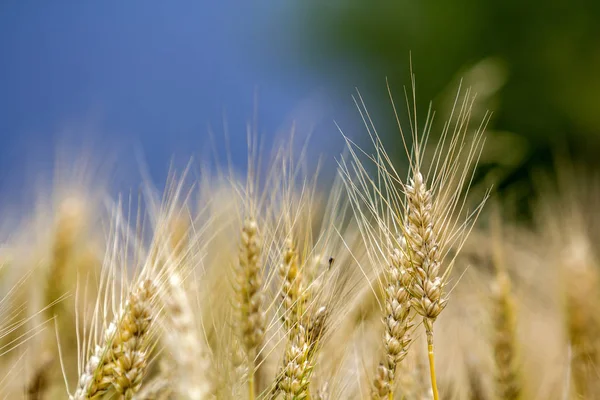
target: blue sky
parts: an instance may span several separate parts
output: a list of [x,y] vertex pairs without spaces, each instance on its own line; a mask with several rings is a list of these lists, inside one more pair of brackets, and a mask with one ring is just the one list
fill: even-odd
[[334,114],[322,79],[293,62],[298,39],[293,32],[294,12],[286,5],[264,1],[226,1],[107,1],[95,2],[73,1],[4,1],[0,7],[0,190],[4,190],[25,174],[30,175],[52,168],[56,151],[66,143],[86,143],[98,159],[115,152],[118,159],[133,160],[136,152],[143,153],[153,179],[164,180],[170,159],[206,153],[208,127],[212,125],[216,137],[222,139],[223,117],[227,120],[232,141],[231,150],[235,158],[245,154],[245,123],[252,118],[257,92],[260,131],[272,134],[289,126],[290,120],[300,118],[305,129],[326,120],[327,130],[333,131]]

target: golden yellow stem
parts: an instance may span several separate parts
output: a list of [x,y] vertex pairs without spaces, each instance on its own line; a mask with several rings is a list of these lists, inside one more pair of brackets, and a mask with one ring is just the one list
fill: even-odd
[[249,369],[248,388],[249,400],[253,400],[255,399],[254,376],[254,370],[255,369],[251,368]]
[[394,400],[394,394],[392,389],[390,389],[390,392],[388,394],[388,400]]
[[439,400],[439,395],[437,385],[435,367],[434,347],[433,342],[433,331],[427,331],[428,353],[429,364],[430,370],[431,383],[433,395],[433,400]]

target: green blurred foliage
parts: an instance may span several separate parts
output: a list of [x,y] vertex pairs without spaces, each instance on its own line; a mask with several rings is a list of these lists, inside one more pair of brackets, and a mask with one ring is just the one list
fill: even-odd
[[[389,77],[392,90],[398,93],[397,103],[403,101],[402,85],[410,85],[409,67],[411,54],[417,81],[418,105],[423,112],[432,99],[441,121],[445,104],[451,100],[461,78],[479,94],[478,106],[493,110],[483,171],[496,177],[496,188],[525,209],[535,186],[533,171],[552,169],[556,153],[566,154],[576,162],[600,167],[600,135],[600,1],[569,1],[536,0],[524,1],[428,0],[420,1],[365,1],[351,0],[334,2],[308,2],[305,9],[306,47],[311,54],[344,61],[348,71],[341,73],[340,84],[385,85],[384,77]],[[371,109],[377,104],[367,104]]]

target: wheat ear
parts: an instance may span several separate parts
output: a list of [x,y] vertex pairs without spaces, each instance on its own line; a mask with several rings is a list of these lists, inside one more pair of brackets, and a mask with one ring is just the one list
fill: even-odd
[[279,267],[279,273],[282,279],[282,288],[281,292],[283,308],[283,323],[289,339],[285,349],[283,365],[275,389],[282,392],[285,400],[306,398],[308,394],[308,365],[309,346],[306,329],[301,320],[303,313],[302,307],[303,287],[303,281],[300,269],[299,258],[293,238],[288,237],[285,242],[282,262]]
[[282,393],[285,400],[304,400],[310,397],[309,387],[311,375],[314,368],[314,360],[326,328],[327,321],[329,314],[328,309],[325,305],[315,310],[316,306],[306,310],[311,297],[312,288],[308,282],[309,287],[305,288],[300,265],[296,248],[293,240],[289,237],[285,243],[283,261],[280,266],[280,274],[283,279],[282,299],[284,307],[284,325],[288,334],[288,340],[284,354],[283,365],[279,373],[274,390]]
[[[427,340],[431,380],[434,400],[439,400],[435,368],[433,324],[448,302],[445,289],[456,256],[442,271],[441,266],[452,247],[457,255],[490,193],[485,194],[484,198],[473,211],[467,211],[466,198],[473,180],[473,172],[483,148],[482,135],[490,116],[486,114],[471,140],[466,140],[474,99],[468,91],[459,105],[460,89],[448,120],[443,129],[428,167],[429,188],[422,173],[426,148],[432,126],[432,112],[430,108],[421,134],[417,122],[415,78],[411,68],[412,98],[405,92],[408,107],[411,136],[405,135],[389,86],[388,91],[404,147],[409,160],[409,182],[398,173],[385,149],[359,93],[356,103],[376,150],[375,154],[367,157],[376,165],[377,177],[373,179],[361,163],[362,154],[367,154],[347,138],[348,149],[353,160],[351,169],[342,158],[341,165],[349,193],[354,199],[355,214],[361,215],[365,211],[376,218],[385,229],[393,228],[401,230],[406,242],[406,253],[410,266],[408,270],[412,283],[406,288],[410,294],[412,307],[423,319]],[[368,234],[373,228],[367,220],[360,229],[367,232],[368,247],[385,248],[385,239]],[[356,211],[357,205],[364,202],[368,207]],[[459,223],[455,218],[465,216],[465,222]]]
[[[71,198],[62,203],[58,212],[58,217],[48,272],[48,283],[45,293],[45,304],[52,304],[63,295],[66,289],[63,285],[67,271],[68,265],[71,260],[75,244],[82,227],[84,215],[81,200],[75,198]],[[46,312],[47,318],[52,318],[58,314],[58,307],[62,307],[62,303],[58,303],[53,306],[47,308]]]
[[493,324],[493,345],[496,370],[496,392],[499,400],[517,400],[521,398],[521,377],[518,364],[517,351],[516,323],[517,319],[516,310],[516,300],[512,290],[512,283],[504,261],[504,253],[502,247],[501,225],[499,212],[496,207],[492,217],[493,262],[496,268],[496,276],[491,288],[493,309],[492,308]]
[[147,350],[148,335],[153,318],[152,302],[156,294],[156,288],[151,280],[143,280],[131,291],[125,303],[117,316],[104,332],[102,345],[96,347],[93,353],[89,358],[79,378],[77,388],[74,394],[69,397],[73,400],[80,400],[96,398],[106,392],[112,387],[123,399],[131,399],[141,386],[148,359]]
[[285,400],[302,400],[310,398],[310,390],[311,376],[314,369],[314,360],[326,328],[327,321],[329,314],[327,307],[322,306],[311,315],[305,314],[298,321],[293,329],[285,350],[283,366],[278,378],[277,389],[282,393]]
[[162,300],[164,307],[163,314],[167,324],[164,332],[165,344],[175,363],[174,370],[169,372],[169,376],[177,383],[173,385],[177,395],[187,399],[208,399],[213,397],[215,389],[209,374],[211,367],[210,353],[206,342],[203,336],[199,335],[195,317],[180,270],[187,271],[187,266],[191,266],[193,254],[190,254],[189,237],[190,228],[188,219],[179,215],[169,219],[169,252],[162,262],[166,265],[167,274],[165,289]]
[[287,333],[295,328],[299,319],[303,312],[303,281],[300,269],[299,258],[294,242],[292,238],[288,238],[285,242],[282,262],[279,267],[279,273],[282,280],[282,288],[281,293],[283,308],[283,312],[282,319]]
[[410,296],[405,286],[410,283],[410,278],[407,272],[407,259],[403,251],[396,249],[390,257],[390,264],[387,270],[387,286],[385,290],[385,316],[383,320],[385,327],[384,339],[385,361],[380,364],[373,384],[374,388],[372,398],[377,399],[382,399],[386,397],[391,400],[394,396],[394,382],[397,366],[406,356],[411,340],[409,331],[412,326],[411,315]]
[[263,307],[261,252],[261,239],[259,235],[257,221],[253,218],[248,218],[243,223],[238,261],[235,270],[235,302],[240,333],[240,340],[245,350],[248,363],[248,390],[250,399],[254,399],[256,394],[255,379],[259,352],[262,347],[265,329],[265,315]]
[[566,303],[566,325],[568,337],[572,349],[571,364],[571,375],[575,392],[579,398],[593,398],[599,387],[597,376],[597,366],[600,359],[597,342],[600,331],[600,320],[594,308],[600,297],[598,291],[598,285],[600,281],[597,270],[597,265],[593,259],[586,239],[581,235],[574,234],[565,263]]
[[493,310],[494,324],[494,357],[496,365],[496,383],[498,398],[502,400],[516,400],[520,398],[521,392],[521,386],[519,380],[520,375],[517,367],[516,346],[516,339],[515,335],[516,327],[515,303],[511,288],[511,281],[506,271],[499,271],[497,275],[495,284],[492,288],[494,308]]
[[198,336],[193,312],[179,272],[171,271],[167,280],[168,284],[168,292],[164,307],[164,314],[169,322],[170,329],[166,334],[166,338],[170,352],[174,359],[177,367],[178,395],[188,399],[207,399],[212,397],[214,393],[214,388],[208,373],[212,367],[207,346],[203,339]]
[[407,201],[406,230],[407,246],[411,262],[411,272],[413,279],[411,287],[411,293],[412,297],[411,304],[417,313],[422,316],[426,334],[432,386],[435,400],[439,399],[435,370],[433,324],[448,302],[444,291],[445,283],[440,276],[440,251],[433,219],[431,212],[433,207],[431,192],[427,189],[421,173],[417,172],[405,187]]

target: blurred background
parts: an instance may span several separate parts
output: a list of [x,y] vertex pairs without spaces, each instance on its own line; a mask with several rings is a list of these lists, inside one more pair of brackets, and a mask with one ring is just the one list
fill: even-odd
[[479,94],[474,118],[480,118],[485,110],[493,110],[480,178],[493,180],[505,199],[525,213],[539,172],[552,170],[557,155],[594,168],[600,165],[600,2],[580,0],[564,1],[367,1],[352,0],[323,2],[223,1],[40,2],[7,0],[0,3],[0,189],[4,195],[42,171],[52,171],[58,153],[82,148],[100,163],[125,163],[128,167],[118,177],[144,169],[157,183],[165,180],[171,160],[181,167],[191,155],[202,160],[214,157],[213,147],[229,152],[238,167],[244,168],[246,150],[246,126],[250,122],[271,142],[295,125],[297,137],[312,136],[309,155],[326,154],[330,161],[342,150],[343,142],[334,121],[349,135],[362,143],[367,135],[351,97],[358,87],[381,135],[390,143],[393,154],[402,154],[386,87],[387,78],[399,109],[404,109],[404,86],[410,85],[410,59],[416,76],[418,114],[423,120],[430,100],[438,111],[437,121],[441,123],[456,94],[460,80]]
[[[320,1],[307,6],[307,20],[312,21],[308,43],[314,45],[317,53],[348,62],[356,72],[343,77],[341,85],[357,84],[369,88],[382,86],[383,76],[389,77],[392,89],[402,101],[401,86],[409,83],[408,56],[411,52],[417,83],[418,108],[424,111],[429,101],[434,100],[434,108],[443,111],[452,100],[460,79],[478,93],[477,109],[490,109],[494,114],[488,130],[482,173],[495,182],[496,188],[519,212],[526,212],[539,175],[552,171],[557,159],[583,165],[593,170],[599,166],[600,128],[600,3],[595,1],[481,1],[466,0],[413,2],[409,1],[367,2],[351,1],[329,2],[325,8]],[[379,101],[387,102],[382,96],[376,96],[372,104]],[[437,119],[444,119],[444,112]]]

